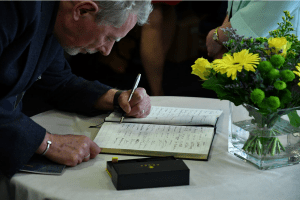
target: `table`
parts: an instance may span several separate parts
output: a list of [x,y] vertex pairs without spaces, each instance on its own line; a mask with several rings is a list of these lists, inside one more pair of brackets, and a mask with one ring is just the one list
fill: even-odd
[[[67,167],[61,176],[20,173],[17,174],[9,181],[0,178],[0,197],[6,197],[8,190],[14,193],[13,199],[54,199],[91,200],[95,199],[99,200],[114,199],[130,200],[135,199],[176,199],[192,200],[199,199],[293,199],[300,199],[300,165],[291,166],[269,170],[259,170],[254,166],[232,155],[227,152],[228,138],[227,140],[228,130],[229,102],[216,99],[189,97],[151,97],[152,105],[193,108],[220,109],[224,111],[218,122],[217,131],[213,143],[210,156],[208,162],[204,161],[184,160],[190,170],[190,186],[185,186],[167,187],[144,189],[117,191],[105,170],[106,166],[106,161],[110,161],[113,155],[105,154],[99,154],[95,159],[83,163],[75,167]],[[106,115],[102,115],[95,117],[87,117],[70,113],[62,112],[51,110],[32,117],[33,120],[40,124],[53,133],[60,134],[83,134],[93,139],[97,135],[98,129],[87,128],[91,125],[99,124]],[[120,160],[125,159],[141,158],[142,157],[124,156],[117,155]]]

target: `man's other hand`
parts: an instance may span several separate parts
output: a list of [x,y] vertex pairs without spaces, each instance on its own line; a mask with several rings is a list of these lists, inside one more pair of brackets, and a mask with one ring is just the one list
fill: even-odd
[[69,166],[75,166],[81,163],[81,162],[85,162],[96,157],[100,152],[101,150],[99,146],[89,138],[87,136],[79,135],[59,135],[46,133],[45,139],[39,148],[35,153],[42,154],[47,146],[47,141],[52,141],[48,151],[46,152],[45,156],[49,159],[57,163],[63,164]]

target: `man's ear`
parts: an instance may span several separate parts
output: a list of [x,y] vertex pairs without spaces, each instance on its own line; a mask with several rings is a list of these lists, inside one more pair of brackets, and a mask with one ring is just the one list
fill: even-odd
[[79,17],[83,17],[89,14],[96,14],[99,10],[98,5],[92,1],[82,1],[84,2],[79,2],[76,4],[74,6],[72,10],[73,18],[76,22],[77,21],[81,18]]

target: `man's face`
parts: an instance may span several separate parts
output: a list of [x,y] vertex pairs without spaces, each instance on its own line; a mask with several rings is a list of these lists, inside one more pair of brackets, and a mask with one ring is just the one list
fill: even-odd
[[80,22],[77,26],[73,27],[72,34],[67,35],[57,34],[56,35],[61,45],[67,53],[71,55],[75,55],[79,53],[90,53],[90,54],[98,52],[106,56],[110,54],[112,48],[115,42],[126,36],[129,31],[134,27],[137,21],[136,15],[129,15],[127,20],[120,28],[116,28],[112,26],[99,25],[93,20],[87,20]]

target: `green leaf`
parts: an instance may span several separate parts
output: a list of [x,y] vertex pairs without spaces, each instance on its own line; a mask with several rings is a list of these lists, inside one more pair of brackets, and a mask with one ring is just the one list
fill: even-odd
[[219,81],[220,80],[216,79],[216,77],[213,77],[207,80],[202,84],[203,88],[210,89],[215,91],[216,89],[216,85],[218,85]]
[[288,112],[289,121],[290,119],[290,124],[296,127],[299,127],[300,125],[300,118],[296,110],[293,111],[289,113]]

